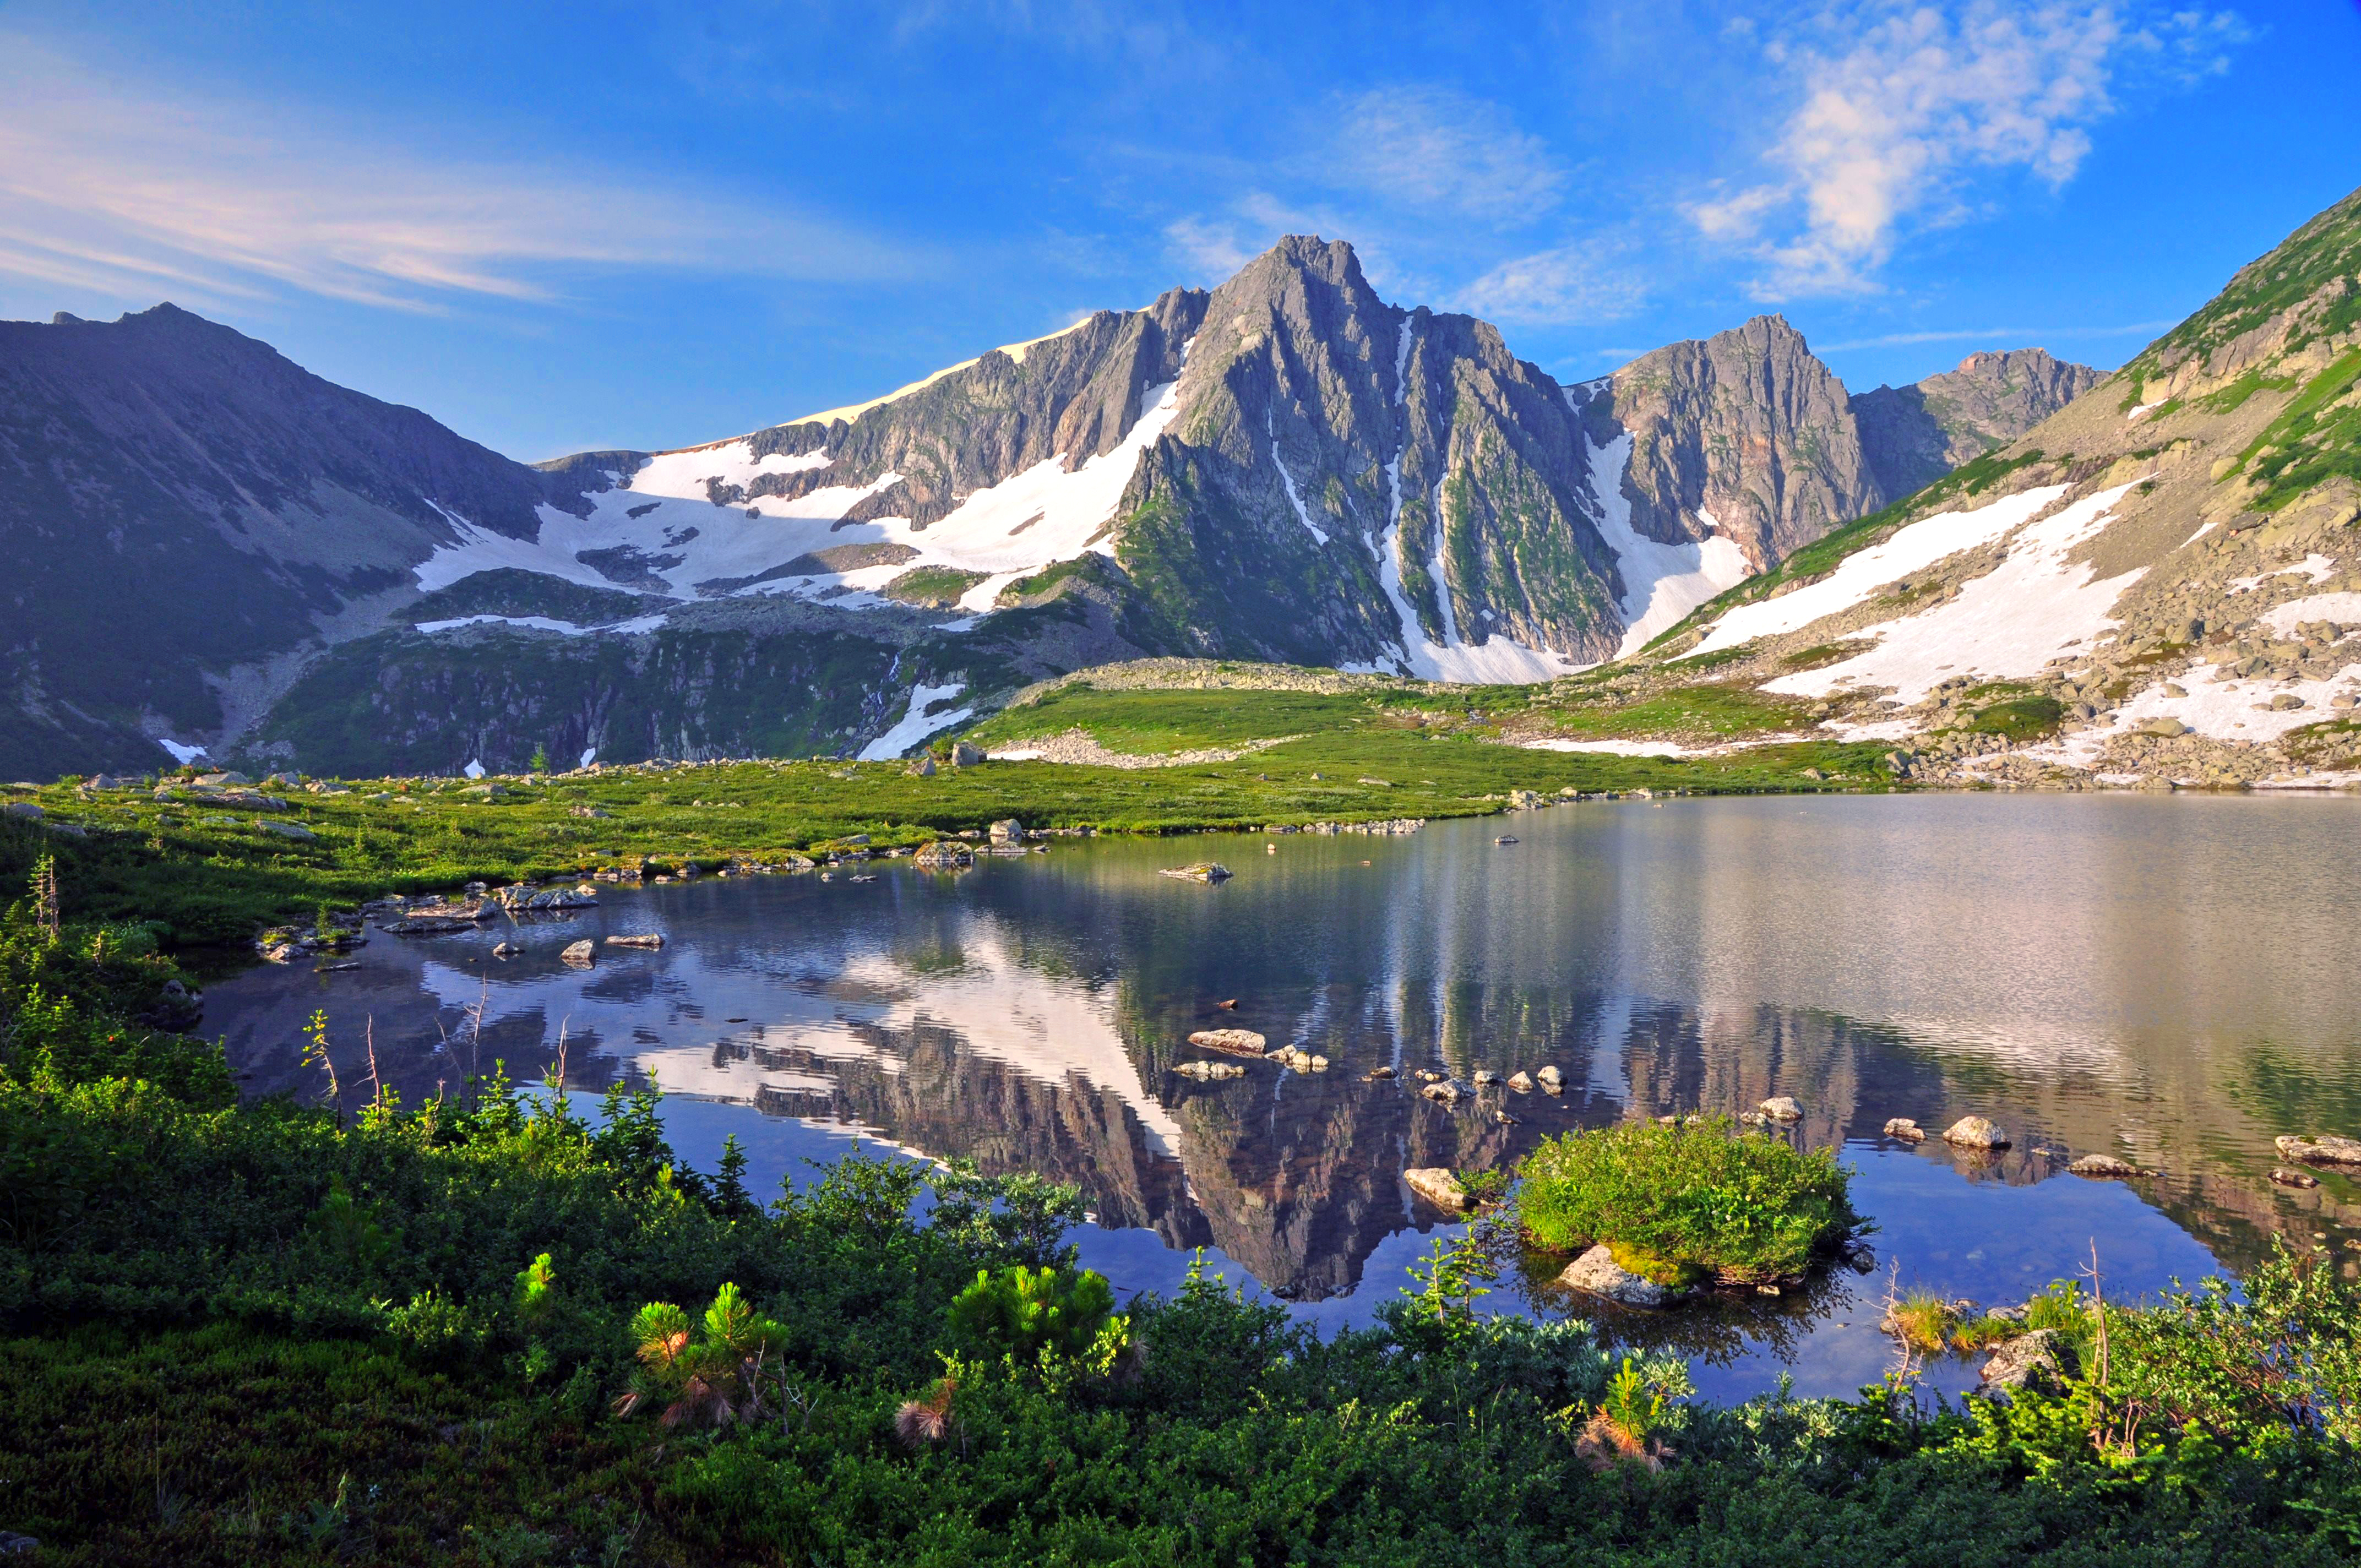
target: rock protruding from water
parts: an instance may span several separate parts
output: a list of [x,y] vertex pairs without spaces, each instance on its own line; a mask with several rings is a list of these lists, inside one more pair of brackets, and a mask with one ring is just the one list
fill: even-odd
[[1011,818],[994,822],[989,825],[988,835],[991,843],[995,846],[1004,846],[1022,843],[1025,834],[1021,825],[1016,819]]
[[1268,1053],[1268,1037],[1257,1032],[1241,1028],[1220,1028],[1192,1032],[1188,1037],[1188,1043],[1197,1047],[1239,1055],[1264,1056]]
[[593,963],[595,952],[594,945],[588,940],[585,939],[574,943],[563,949],[560,955],[562,960],[570,965],[588,967]]
[[2301,1164],[2343,1167],[2361,1167],[2361,1140],[2336,1135],[2320,1135],[2311,1138],[2290,1135],[2280,1136],[2275,1140],[2275,1146],[2283,1157]]
[[1205,861],[1193,863],[1184,867],[1161,869],[1159,873],[1164,877],[1212,884],[1229,879],[1233,873],[1218,862]]
[[1534,1071],[1533,1077],[1546,1093],[1554,1095],[1562,1092],[1564,1085],[1563,1073],[1554,1064],[1542,1066]]
[[1772,1121],[1783,1123],[1800,1121],[1804,1113],[1800,1104],[1792,1096],[1776,1096],[1761,1102],[1758,1110]]
[[939,870],[955,869],[972,865],[972,852],[953,840],[937,840],[921,846],[913,857],[914,864],[924,868]]
[[1883,1128],[1883,1135],[1893,1140],[1910,1143],[1923,1142],[1928,1135],[1912,1118],[1897,1117],[1889,1120]]
[[2011,1140],[2006,1132],[1986,1118],[1971,1115],[1960,1119],[1944,1132],[1945,1140],[1955,1146],[1981,1150],[1997,1150],[2011,1147]]
[[2275,1184],[2300,1190],[2317,1189],[2321,1184],[2318,1178],[2303,1170],[2289,1168],[2277,1168],[2270,1171],[2268,1179]]
[[2045,1328],[2004,1342],[1981,1369],[1982,1388],[1992,1391],[2035,1386],[2060,1387],[2076,1365],[2071,1346],[2060,1332]]
[[2089,1154],[2077,1158],[2068,1167],[2070,1172],[2079,1176],[2096,1179],[2121,1179],[2136,1177],[2145,1174],[2139,1167],[2115,1157],[2098,1154]]
[[1576,1258],[1559,1275],[1559,1284],[1632,1308],[1653,1309],[1663,1307],[1675,1292],[1619,1266],[1608,1245],[1598,1244]]
[[648,949],[657,949],[664,947],[665,939],[661,933],[646,933],[642,934],[611,935],[605,938],[607,945],[626,948]]
[[1246,1073],[1245,1068],[1237,1063],[1196,1060],[1190,1060],[1176,1065],[1172,1069],[1177,1074],[1202,1081],[1243,1078]]
[[1446,1168],[1413,1168],[1403,1171],[1403,1180],[1418,1197],[1438,1208],[1452,1212],[1463,1211],[1470,1205],[1469,1195],[1454,1172]]

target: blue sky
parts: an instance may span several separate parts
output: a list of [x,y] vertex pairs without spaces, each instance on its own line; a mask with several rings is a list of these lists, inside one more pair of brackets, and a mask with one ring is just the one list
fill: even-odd
[[1783,310],[1854,389],[1946,369],[1971,349],[2029,344],[2112,367],[2312,214],[2361,183],[2361,6],[2349,0],[2196,8],[2134,4],[1684,4],[1338,6],[1060,3],[454,5],[428,0],[324,6],[0,2],[0,316],[108,316],[168,298],[258,335],[331,379],[425,410],[466,434],[528,460],[590,447],[686,445],[873,395],[950,362],[1185,283],[1210,286],[1282,232],[1349,238],[1384,296],[1498,320],[1514,350],[1565,379],[1587,378],[1649,347]]

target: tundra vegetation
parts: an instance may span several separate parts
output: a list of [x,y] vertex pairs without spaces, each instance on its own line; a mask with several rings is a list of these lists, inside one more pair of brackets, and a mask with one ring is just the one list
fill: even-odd
[[[596,1116],[497,1069],[456,1095],[410,1105],[383,1091],[355,1117],[287,1098],[240,1103],[217,1045],[151,1025],[176,970],[152,927],[94,916],[45,860],[0,914],[0,1519],[54,1563],[1354,1563],[2275,1564],[2346,1562],[2361,1544],[2361,1301],[2318,1258],[2284,1255],[2244,1283],[2127,1311],[2058,1292],[2045,1304],[2092,1346],[2057,1383],[1944,1407],[1898,1378],[1851,1399],[1697,1403],[1677,1360],[1622,1354],[1586,1325],[1477,1310],[1489,1268],[1472,1244],[1446,1245],[1373,1327],[1323,1338],[1200,1271],[1174,1297],[1118,1302],[1062,1237],[1082,1207],[1073,1189],[855,1153],[797,1190],[749,1193],[734,1153],[713,1173],[687,1169],[666,1145],[654,1092],[613,1092]],[[1647,1167],[1667,1180],[1735,1183],[1778,1215],[1793,1199],[1828,1222],[1843,1213],[1811,1166],[1755,1166],[1764,1140],[1651,1133]],[[1806,1234],[1776,1219],[1731,1226],[1705,1204],[1642,1233],[1672,1257],[1693,1239],[1784,1261]],[[1529,1211],[1595,1235],[1583,1199]]]
[[[1014,817],[1027,828],[1149,834],[1258,829],[1267,826],[1477,816],[1501,810],[1512,791],[1748,793],[1893,788],[1885,745],[1776,740],[1797,717],[1787,705],[1732,688],[1642,689],[1601,674],[1543,688],[1444,688],[1366,678],[1346,692],[1137,692],[1066,685],[996,716],[974,733],[989,746],[1016,751],[1027,741],[1080,728],[1112,752],[1139,758],[1230,749],[1234,761],[1144,768],[1020,762],[950,767],[948,739],[930,774],[902,760],[867,763],[834,758],[647,764],[491,778],[416,777],[205,790],[194,767],[104,790],[74,777],[46,785],[0,785],[0,807],[38,807],[42,822],[0,814],[0,873],[17,881],[41,849],[57,854],[79,912],[93,917],[157,922],[170,945],[245,945],[262,924],[312,923],[323,903],[347,909],[368,897],[607,870],[715,870],[740,860],[770,861],[865,833],[872,848],[912,847]],[[1502,742],[1523,739],[1612,740],[1670,732],[1696,742],[1772,739],[1727,754],[1682,758],[1562,752]]]

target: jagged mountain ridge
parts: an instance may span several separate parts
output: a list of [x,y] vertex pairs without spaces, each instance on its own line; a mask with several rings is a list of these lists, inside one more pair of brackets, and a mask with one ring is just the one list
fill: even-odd
[[[2323,786],[2361,781],[2361,192],[2356,191],[2235,275],[2215,299],[2061,411],[1814,554],[1730,591],[1693,616],[1657,650],[1667,675],[1699,652],[1723,656],[1714,677],[1823,701],[1830,727],[1905,742],[1911,772],[1967,781]],[[2011,729],[1977,729],[1980,712],[1997,699],[2019,705]],[[1799,673],[1789,661],[1806,649],[1823,652]]]
[[[324,771],[448,771],[473,758],[510,766],[539,744],[564,757],[900,749],[1048,674],[1148,652],[1222,653],[1477,680],[1538,680],[1605,657],[1881,495],[1859,458],[1806,483],[1795,455],[1861,447],[1843,389],[1776,317],[1649,356],[1603,382],[1570,389],[1514,355],[1488,323],[1380,301],[1347,244],[1291,237],[1213,291],[1171,290],[1144,311],[1099,313],[1050,337],[994,352],[873,403],[679,452],[593,452],[528,468],[457,437],[422,414],[338,389],[235,332],[167,306],[115,323],[0,328],[0,449],[20,477],[0,526],[16,557],[44,565],[21,586],[0,755],[16,772],[141,764],[158,736]],[[1758,378],[1722,373],[1759,343],[1775,362]]]

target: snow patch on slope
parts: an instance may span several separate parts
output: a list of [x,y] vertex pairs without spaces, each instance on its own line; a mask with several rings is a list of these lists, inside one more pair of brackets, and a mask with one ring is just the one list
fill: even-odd
[[[2287,683],[2265,678],[2246,679],[2230,675],[2227,666],[2214,666],[2212,681],[2201,681],[2193,672],[2183,679],[2184,696],[2167,696],[2161,680],[2135,696],[2106,716],[2106,722],[2065,738],[2059,746],[2062,758],[2077,765],[2087,765],[2109,740],[2157,718],[2175,718],[2198,733],[2215,740],[2260,743],[2275,740],[2290,731],[2341,715],[2329,705],[2335,694],[2353,691],[2355,679],[2361,676],[2361,663],[2355,663],[2324,678]],[[2271,709],[2270,699],[2287,693],[2302,700],[2301,708]]]
[[1278,449],[1276,442],[1274,417],[1267,408],[1267,434],[1270,443],[1271,460],[1278,473],[1287,498],[1302,525],[1312,536],[1316,543],[1324,546],[1329,541],[1329,535],[1314,522],[1300,496],[1295,484]]
[[[1440,485],[1436,490],[1437,544],[1429,570],[1438,593],[1445,641],[1439,645],[1427,638],[1403,588],[1400,569],[1400,454],[1387,465],[1391,497],[1389,522],[1383,535],[1370,543],[1378,563],[1380,584],[1396,612],[1401,632],[1392,662],[1401,674],[1444,683],[1501,685],[1543,683],[1586,667],[1551,651],[1533,649],[1498,635],[1477,646],[1460,642],[1443,571],[1440,521]],[[1366,673],[1378,668],[1373,664],[1345,664],[1345,671]]]
[[1584,436],[1598,527],[1617,558],[1626,590],[1620,607],[1627,630],[1616,657],[1631,656],[1697,607],[1752,575],[1752,569],[1737,543],[1720,534],[1718,521],[1701,508],[1698,516],[1715,533],[1700,543],[1670,544],[1638,534],[1631,523],[1631,504],[1620,483],[1629,465],[1633,439],[1627,431],[1604,447],[1591,445]]
[[[899,480],[892,472],[864,486],[828,486],[792,500],[764,496],[748,506],[710,502],[708,480],[743,486],[760,474],[818,469],[829,462],[824,454],[754,458],[744,440],[655,456],[614,488],[593,494],[591,515],[580,519],[544,505],[536,538],[522,541],[490,532],[445,509],[456,540],[414,569],[421,589],[432,592],[478,572],[511,567],[599,588],[623,587],[684,598],[785,594],[852,610],[890,606],[880,591],[903,573],[926,565],[987,574],[961,601],[969,611],[988,610],[1001,587],[1062,559],[1114,549],[1108,524],[1142,453],[1166,431],[1178,411],[1177,381],[1146,389],[1142,414],[1116,446],[1068,471],[1060,454],[968,498],[947,517],[922,530],[904,517],[843,522],[852,507]],[[779,576],[780,568],[835,546],[866,543],[903,545],[915,554],[896,563]],[[612,627],[580,629],[627,633],[662,623],[642,617]],[[566,631],[571,623],[550,621],[543,629]]]
[[[2145,574],[2145,567],[2101,581],[2087,564],[2070,564],[2067,557],[2107,523],[2114,504],[2134,487],[2126,485],[2094,493],[2020,532],[1998,568],[1962,586],[1957,598],[1871,630],[1873,646],[1849,660],[1766,683],[1764,692],[1821,697],[1842,685],[1894,687],[1892,702],[1915,703],[1945,680],[1965,675],[2004,678],[2037,675],[2054,657],[2114,624],[2111,610],[2123,591]],[[1904,568],[1876,568],[1883,582]],[[1787,597],[1800,599],[1814,590],[1806,589]]]
[[2290,635],[2296,627],[2304,623],[2326,621],[2345,625],[2361,624],[2361,593],[2339,592],[2304,598],[2275,607],[2260,618],[2263,623],[2275,632],[2284,636]]
[[2068,486],[2037,488],[1969,511],[1940,513],[1907,526],[1883,542],[1850,554],[1828,577],[1776,598],[1739,607],[1721,617],[1703,642],[1681,657],[1687,658],[1741,645],[1757,638],[1799,630],[1814,621],[1867,601],[1879,587],[1959,553],[2002,538],[2065,494]]
[[892,760],[933,733],[965,721],[973,712],[972,706],[930,716],[928,711],[931,705],[956,697],[964,688],[964,683],[955,681],[941,686],[917,685],[904,716],[895,726],[862,749],[856,760],[869,762]]
[[575,637],[601,633],[632,635],[656,630],[667,623],[667,614],[655,613],[592,628],[546,617],[485,614],[414,624],[414,630],[429,635],[473,626],[493,624],[551,631]]
[[[1429,640],[1403,589],[1401,576],[1401,505],[1400,466],[1407,433],[1398,438],[1394,455],[1386,464],[1389,490],[1389,521],[1378,539],[1367,541],[1378,564],[1380,585],[1396,614],[1400,631],[1395,654],[1376,663],[1341,665],[1347,671],[1368,673],[1390,662],[1399,674],[1433,681],[1466,684],[1528,684],[1544,682],[1586,668],[1551,651],[1532,649],[1498,635],[1477,646],[1459,641],[1447,585],[1443,575],[1441,485],[1435,490],[1436,548],[1429,573],[1437,588],[1444,641],[1441,645]],[[1407,407],[1407,370],[1414,341],[1406,318],[1398,338],[1395,361],[1397,409]]]
[[[1178,380],[1143,392],[1143,412],[1117,445],[1068,472],[1062,455],[1054,455],[988,488],[972,493],[947,516],[919,532],[900,519],[880,522],[881,537],[916,548],[919,556],[893,569],[893,575],[928,565],[987,573],[987,578],[962,596],[959,607],[969,611],[987,611],[1002,587],[1049,565],[1093,552],[1112,556],[1115,545],[1108,524],[1142,454],[1163,433],[1178,412]],[[858,525],[843,530],[846,538],[858,537]]]

